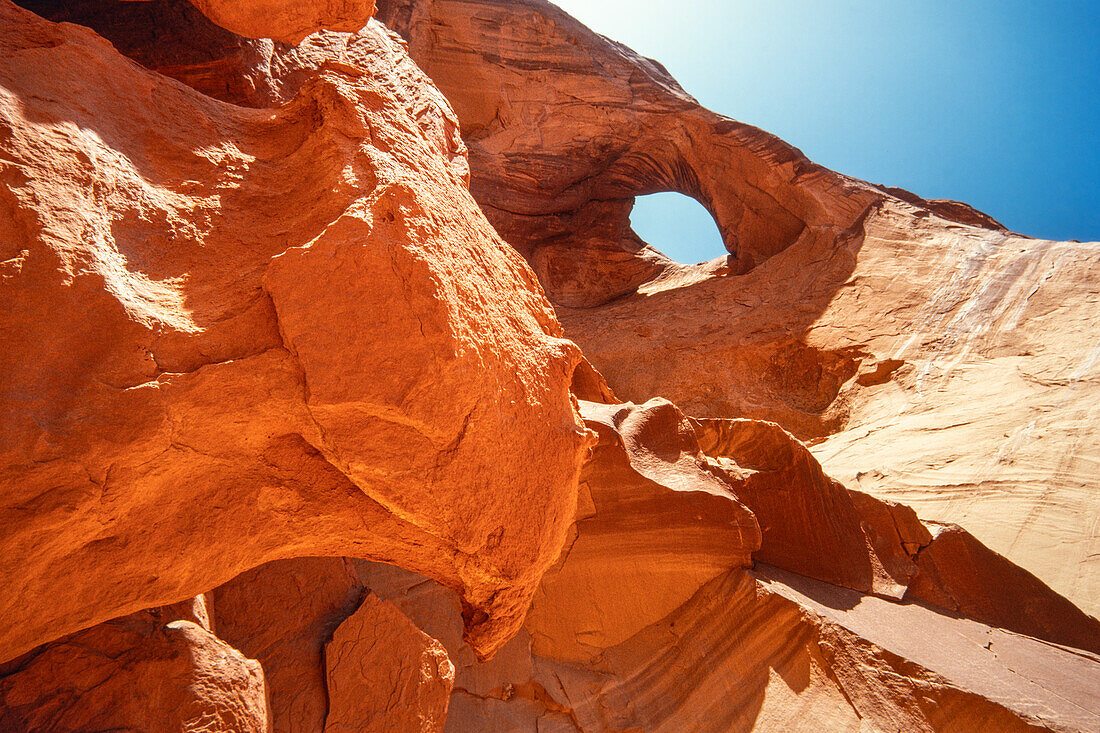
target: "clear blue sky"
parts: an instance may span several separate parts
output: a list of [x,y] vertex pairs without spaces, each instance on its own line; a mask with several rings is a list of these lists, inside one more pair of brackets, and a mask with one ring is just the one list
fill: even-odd
[[[689,93],[713,110],[777,134],[823,165],[873,182],[906,188],[926,197],[965,200],[1023,234],[1052,239],[1100,240],[1100,0],[918,0],[908,3],[878,0],[660,0],[560,0],[557,4],[596,30],[662,62]],[[659,204],[663,197],[640,198],[633,220],[641,235],[682,262],[708,259],[722,253],[715,228],[699,205]]]

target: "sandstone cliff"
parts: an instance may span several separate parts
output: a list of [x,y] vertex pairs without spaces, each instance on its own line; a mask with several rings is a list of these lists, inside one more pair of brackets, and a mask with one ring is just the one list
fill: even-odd
[[[655,62],[593,32],[543,0],[380,0],[375,2],[0,0],[0,619],[0,730],[211,731],[1100,731],[1100,506],[1095,496],[1097,245],[1027,240],[971,207],[865,183],[819,167],[778,138],[703,109]],[[628,226],[634,197],[662,190],[693,195],[715,216],[729,256],[681,266],[641,240]]]
[[[1100,611],[1100,502],[1095,501],[1098,363],[1095,336],[1100,248],[1089,243],[1039,241],[1014,235],[990,218],[958,202],[928,202],[900,189],[884,189],[825,170],[770,134],[704,110],[659,65],[595,33],[542,0],[497,3],[474,0],[385,0],[378,16],[408,38],[410,52],[454,104],[470,151],[471,189],[494,226],[531,262],[567,331],[619,397],[640,402],[663,395],[695,417],[744,417],[775,421],[810,444],[830,475],[864,491],[911,504],[926,518],[959,523],[1093,613]],[[713,213],[730,255],[696,267],[674,264],[646,245],[628,228],[633,196],[673,190],[695,197]]]

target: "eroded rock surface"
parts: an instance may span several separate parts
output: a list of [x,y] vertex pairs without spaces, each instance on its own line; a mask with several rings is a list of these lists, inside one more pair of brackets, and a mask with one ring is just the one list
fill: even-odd
[[655,400],[642,406],[607,406],[582,402],[586,421],[601,437],[582,473],[576,532],[557,567],[544,577],[525,625],[531,634],[535,653],[567,660],[587,661],[603,650],[625,640],[679,607],[709,580],[733,568],[746,568],[760,543],[760,530],[751,512],[734,495],[727,484],[709,472],[687,420],[670,402]]
[[810,163],[801,153],[773,136],[702,109],[659,64],[591,31],[549,3],[531,0],[503,4],[473,0],[383,0],[378,17],[408,40],[411,54],[454,103],[472,156],[474,194],[500,233],[530,259],[554,303],[592,307],[631,292],[645,282],[677,273],[676,265],[641,241],[630,229],[628,218],[633,196],[673,189],[697,198],[714,215],[730,255],[728,269],[745,271],[792,244],[807,227],[837,227],[835,210],[843,207],[852,223],[875,196],[868,187]]
[[[659,65],[593,33],[542,0],[382,0],[378,13],[408,44],[369,18],[374,3],[194,2],[111,3],[23,1],[46,20],[0,0],[0,558],[0,727],[27,729],[358,731],[1095,731],[1100,725],[1100,623],[1072,603],[1094,610],[1094,476],[1095,246],[1026,240],[963,203],[931,200],[831,173],[769,134],[702,109]],[[694,195],[715,217],[730,255],[697,266],[673,263],[629,230],[632,198],[664,189]],[[206,591],[206,599],[115,617]]]
[[268,38],[296,45],[307,36],[322,29],[353,32],[360,30],[374,16],[375,0],[239,0],[190,0],[202,13],[220,26],[242,36],[257,38]]
[[51,731],[76,733],[93,730],[132,731],[176,731],[192,733],[265,733],[268,729],[263,672],[260,663],[241,654],[211,633],[202,597],[188,603],[143,611],[77,633],[33,651],[0,667],[0,729],[7,731]]
[[271,111],[230,106],[134,65],[86,27],[48,22],[3,0],[0,4],[0,132],[4,147],[0,217],[7,235],[0,244],[0,388],[5,406],[0,433],[3,523],[0,657],[11,658],[45,641],[124,613],[208,590],[260,562],[302,554],[360,556],[402,563],[463,591],[475,646],[489,654],[519,626],[543,570],[555,560],[574,512],[576,478],[588,441],[568,391],[578,351],[562,334],[528,267],[492,231],[465,190],[451,111],[377,23],[356,36],[322,35],[358,63],[329,64],[303,72],[294,98]]
[[325,648],[329,708],[324,727],[325,733],[344,733],[402,731],[413,733],[437,733],[442,732],[454,679],[454,667],[441,644],[421,631],[392,605],[369,593],[355,612],[338,627]]
[[[813,525],[827,516],[802,509],[820,500],[823,473],[804,446],[772,423],[691,421],[664,399],[643,405],[581,403],[582,415],[601,438],[584,468],[576,522],[559,563],[544,576],[522,631],[485,663],[462,641],[461,601],[453,592],[406,570],[369,563],[326,559],[285,561],[260,567],[214,592],[215,600],[234,596],[233,614],[255,609],[277,626],[301,628],[276,640],[252,617],[245,620],[260,632],[241,647],[261,646],[278,712],[278,667],[320,669],[319,641],[350,608],[317,614],[318,603],[303,597],[304,588],[317,587],[319,598],[383,597],[445,647],[456,671],[445,730],[604,731],[641,730],[755,731],[886,730],[942,731],[1090,731],[1097,721],[1099,656],[1052,642],[1100,647],[1096,622],[957,528],[926,527],[910,510],[831,484],[833,513],[854,523],[838,527],[864,541],[862,564],[844,552],[829,553]],[[775,493],[793,509],[785,527],[757,521],[749,506],[774,507]],[[944,547],[955,564],[961,542],[969,562],[950,578],[928,569],[931,559],[945,556],[937,544],[951,537]],[[802,550],[768,555],[789,569],[751,561],[780,539]],[[290,687],[297,694],[321,696],[320,680]],[[1008,609],[990,624],[980,619],[988,608]],[[909,570],[889,577],[883,558]],[[293,639],[312,639],[306,655]],[[838,579],[839,583],[810,579],[807,573]],[[992,579],[968,587],[963,577]],[[765,466],[754,446],[773,458]],[[868,574],[850,574],[853,564]]]
[[[694,417],[768,419],[812,444],[828,475],[876,496],[910,504],[925,518],[964,526],[984,543],[1029,570],[1091,613],[1100,612],[1100,504],[1094,500],[1100,427],[1094,410],[1100,365],[1096,344],[1100,247],[1087,243],[1041,241],[1014,235],[990,217],[956,202],[928,201],[902,190],[867,184],[825,170],[770,135],[700,108],[657,64],[590,30],[541,0],[382,0],[378,15],[407,38],[410,52],[456,106],[471,156],[472,190],[494,225],[533,264],[566,329],[617,396],[640,403],[661,395]],[[672,190],[696,197],[714,216],[731,257],[693,266],[672,264],[631,232],[627,217],[634,196]]]
[[273,733],[304,733],[323,730],[329,705],[325,673],[324,649],[337,627],[356,611],[366,588],[357,575],[355,561],[344,558],[296,558],[268,563],[244,573],[208,594],[220,636],[233,646],[261,663],[265,671]]

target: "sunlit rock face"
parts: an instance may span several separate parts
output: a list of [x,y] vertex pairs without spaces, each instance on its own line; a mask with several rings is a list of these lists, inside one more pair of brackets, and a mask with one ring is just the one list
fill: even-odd
[[218,25],[242,36],[257,38],[267,38],[292,44],[300,43],[306,36],[322,29],[353,32],[360,30],[371,18],[375,10],[374,0],[250,0],[246,2],[235,2],[231,0],[190,0],[200,11]]
[[[403,569],[359,561],[317,558],[273,562],[243,575],[211,593],[221,635],[265,664],[277,731],[316,730],[325,707],[322,642],[350,619],[361,598],[383,598],[442,645],[455,671],[445,730],[667,730],[734,731],[895,730],[956,731],[1090,730],[1100,719],[1091,711],[1100,697],[1092,680],[1100,670],[1100,642],[1100,626],[1021,569],[989,551],[958,528],[925,525],[905,506],[883,502],[830,481],[803,445],[774,424],[752,421],[693,421],[664,399],[640,405],[580,402],[583,417],[600,439],[581,473],[581,497],[562,557],[544,577],[522,630],[489,661],[482,662],[462,639],[462,605],[456,593]],[[959,584],[928,567],[927,559],[953,552],[962,542],[969,563],[962,572],[990,583]],[[1033,610],[1002,623],[1011,613],[983,623],[982,608]],[[859,539],[838,552],[820,544],[838,535]],[[790,517],[778,524],[767,501],[786,501]],[[947,596],[968,607],[961,615],[938,605]],[[305,709],[314,709],[313,728],[303,722]]]
[[[389,0],[347,3],[0,1],[0,597],[0,729],[301,732],[418,731],[1095,731],[1100,729],[1100,582],[1089,561],[1100,549],[1094,482],[1096,246],[1022,239],[968,206],[874,186],[821,168],[772,135],[702,109],[663,69],[539,0]],[[687,193],[713,213],[729,255],[697,266],[674,264],[629,230],[633,197],[659,191]]]
[[298,49],[281,48],[297,87],[286,103],[259,110],[226,104],[130,62],[87,27],[52,23],[5,1],[0,4],[0,106],[3,161],[0,311],[2,568],[0,657],[8,659],[53,638],[128,612],[203,592],[264,561],[301,554],[366,556],[411,567],[463,592],[474,645],[488,655],[520,625],[542,571],[555,560],[574,512],[577,475],[589,441],[568,390],[579,350],[565,339],[529,268],[490,228],[465,189],[465,160],[450,107],[377,23],[358,35],[323,34]]
[[[830,476],[876,496],[911,504],[924,518],[962,525],[995,550],[1022,565],[1091,613],[1100,612],[1100,503],[1095,500],[1100,429],[1095,409],[1100,370],[1094,325],[1100,315],[1100,247],[1089,243],[1039,241],[1012,234],[992,218],[958,202],[927,201],[901,189],[881,188],[825,170],[770,134],[701,109],[661,68],[540,0],[382,0],[377,16],[406,37],[410,52],[455,105],[470,152],[473,192],[494,225],[532,263],[566,330],[620,398],[641,402],[663,395],[693,417],[768,419],[808,442]],[[647,246],[628,228],[632,197],[656,191],[678,191],[698,198],[713,214],[731,256],[702,265],[677,265]]]

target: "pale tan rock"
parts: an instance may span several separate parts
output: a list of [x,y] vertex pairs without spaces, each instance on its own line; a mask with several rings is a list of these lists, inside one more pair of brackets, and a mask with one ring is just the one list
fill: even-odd
[[[987,624],[1100,654],[1100,624],[1031,574],[989,549],[960,527],[925,526],[910,508],[849,490],[826,475],[810,450],[776,424],[747,420],[687,419],[669,402],[655,398],[643,406],[581,403],[582,414],[604,443],[621,444],[631,471],[621,470],[624,458],[598,448],[582,473],[582,508],[585,494],[615,496],[631,483],[632,471],[662,485],[697,490],[709,487],[714,494],[732,496],[751,513],[751,523],[759,527],[759,539],[719,540],[721,529],[705,525],[703,538],[689,539],[690,534],[674,529],[672,501],[654,496],[654,506],[642,511],[632,502],[610,507],[612,517],[626,515],[643,526],[614,539],[590,527],[588,542],[571,542],[564,566],[546,575],[527,626],[548,616],[576,619],[585,613],[538,614],[539,600],[558,581],[571,588],[610,587],[608,581],[594,581],[586,577],[612,565],[620,554],[633,567],[641,564],[638,550],[624,550],[646,531],[669,531],[688,547],[669,549],[670,555],[687,556],[700,552],[711,569],[722,566],[720,546],[746,546],[754,560],[842,587],[886,597],[927,602]],[[676,580],[657,583],[662,593],[683,581],[696,588],[685,569],[656,556],[649,561],[651,575],[670,571]],[[661,616],[686,598],[664,605],[652,599],[631,604],[629,590],[605,594],[608,599]],[[610,617],[597,624],[600,638],[609,636],[608,628],[641,628]],[[575,552],[582,556],[591,549],[596,572],[568,561]],[[578,596],[574,590],[556,589],[555,599]],[[578,533],[585,527],[591,510],[578,514]],[[599,608],[604,601],[583,601],[582,609]],[[648,541],[654,553],[664,546],[659,540]],[[580,574],[557,579],[569,567]],[[704,515],[715,519],[721,514],[710,509]]]
[[[931,221],[915,229],[909,214],[895,209],[869,218],[868,235],[838,248],[810,239],[742,277],[705,279],[693,285],[584,311],[559,311],[568,330],[621,397],[662,393],[695,415],[764,415],[803,437],[833,433],[812,447],[828,474],[876,496],[912,504],[923,517],[958,524],[1095,615],[1099,579],[1089,558],[1100,549],[1095,501],[1089,501],[1094,463],[1083,456],[1094,428],[1088,418],[1093,360],[1089,323],[1095,322],[1093,281],[1098,262],[1088,245],[1035,242]],[[804,363],[774,359],[775,349],[787,352],[791,332],[806,340],[794,351]],[[837,353],[851,364],[837,377],[819,357]],[[787,387],[767,375],[786,374]],[[861,372],[882,377],[860,380]]]
[[[1059,729],[1087,731],[1100,725],[1100,688],[1096,684],[1100,655],[1057,646],[915,604],[892,602],[811,581],[761,565],[755,575],[767,591],[797,603],[820,630],[819,644],[837,680],[861,716],[877,722],[881,729],[965,731]],[[903,689],[879,686],[889,678],[898,679]]]
[[563,730],[602,731],[955,731],[1091,731],[1097,724],[1099,657],[1004,631],[918,605],[885,600],[760,566],[760,580],[736,570],[712,580],[680,608],[585,665],[535,657],[533,678],[499,682],[495,695],[473,697],[456,693],[450,716],[467,724],[451,730],[534,730],[561,717],[572,723]]
[[12,663],[0,666],[0,729],[7,731],[34,731],[81,732],[93,730],[208,733],[264,733],[268,731],[263,670],[258,662],[248,658],[216,637],[200,623],[206,616],[201,600],[141,612],[107,622],[39,648]]
[[559,565],[544,576],[525,624],[536,654],[583,663],[667,615],[693,595],[706,582],[732,568],[749,566],[751,554],[760,546],[760,531],[752,513],[733,496],[727,484],[709,472],[690,425],[673,405],[658,399],[641,406],[580,403],[587,422],[601,437],[582,473],[575,539],[568,544]]
[[[88,20],[130,58],[191,88],[133,68],[85,31],[32,20],[0,0],[1,147],[0,224],[17,235],[0,255],[0,324],[24,328],[0,345],[6,405],[0,441],[4,576],[14,579],[0,612],[16,619],[7,650],[141,600],[176,600],[273,558],[212,592],[215,630],[268,668],[277,730],[441,729],[455,665],[447,730],[1095,731],[1100,659],[1057,643],[1097,650],[1100,626],[1045,584],[959,528],[926,523],[894,500],[910,487],[881,466],[899,460],[939,482],[916,499],[940,501],[944,486],[996,511],[975,520],[1062,540],[1038,521],[1072,495],[1060,477],[1088,486],[1089,393],[1090,356],[1066,378],[1041,372],[1032,392],[1002,383],[1011,370],[1054,364],[1089,340],[1089,248],[1029,243],[972,208],[857,182],[814,165],[775,137],[700,109],[662,69],[535,0],[384,0],[381,11],[458,106],[473,157],[472,188],[491,219],[532,264],[591,363],[565,342],[531,274],[494,236],[463,189],[470,173],[450,106],[376,22],[355,35],[319,32],[295,47],[223,33],[178,2],[104,19],[92,0],[59,9],[51,19]],[[696,195],[714,214],[732,256],[698,266],[677,266],[636,238],[627,225],[632,197],[664,188]],[[990,449],[1005,417],[1034,412],[1009,448]],[[572,389],[598,442],[573,487],[587,441],[567,392]],[[309,554],[369,556],[417,569],[456,590],[401,569]],[[1035,511],[1014,514],[1029,481],[1045,488]],[[86,695],[84,710],[99,716],[113,698]],[[51,668],[36,687],[80,682]],[[1047,447],[1072,445],[1071,458],[1056,465]],[[60,586],[75,589],[54,608],[43,601]],[[976,464],[997,463],[995,491]],[[201,622],[200,605],[178,610]]]
[[555,561],[573,517],[577,474],[589,441],[568,391],[579,351],[565,339],[529,268],[493,233],[465,189],[461,151],[445,133],[454,118],[396,42],[375,23],[357,37],[324,35],[320,57],[331,40],[363,63],[303,69],[294,98],[270,111],[230,106],[132,64],[87,28],[45,21],[3,0],[0,4],[0,134],[5,157],[0,215],[7,237],[0,245],[0,391],[5,408],[0,422],[0,576],[0,658],[11,658],[44,642],[124,613],[201,593],[264,561],[299,555],[360,556],[401,563],[462,591],[473,647],[489,654],[518,629],[543,570]]
[[325,648],[329,708],[324,727],[325,733],[364,733],[368,731],[404,731],[423,733],[442,731],[455,675],[454,667],[441,644],[418,629],[391,604],[367,593],[358,610],[338,627]]
[[[648,558],[637,558],[634,586],[626,588],[603,580],[602,570],[636,558],[639,552],[629,541],[610,542],[589,517],[590,511],[579,514],[576,537],[560,567],[546,574],[526,626],[533,636],[533,672],[498,679],[491,695],[456,695],[451,715],[468,727],[454,730],[526,728],[546,716],[548,725],[562,715],[580,730],[816,731],[831,730],[1089,730],[1100,691],[1095,684],[1100,658],[963,619],[922,604],[886,600],[767,568],[764,586],[733,571],[712,578],[668,612],[659,605],[666,588],[691,581],[690,567],[673,570]],[[829,481],[806,448],[776,426],[748,421],[644,419],[650,413],[669,415],[671,406],[658,400],[645,406],[582,404],[582,413],[602,437],[615,425],[637,472],[675,465],[702,453],[720,458],[717,478],[747,506],[762,508],[760,557],[770,551],[800,571],[851,579],[849,564],[861,558],[829,544],[854,535],[863,541],[862,567],[894,563],[896,595],[935,601],[922,590],[925,583],[967,598],[969,613],[993,606],[1007,611],[988,620],[1055,641],[1067,642],[1067,634],[1082,633],[1075,645],[1095,648],[1098,639],[1096,623],[1044,586],[1022,581],[1025,573],[968,537],[972,562],[946,583],[934,575],[922,576],[922,557],[937,541],[908,508],[872,499]],[[653,611],[645,627],[627,625],[630,615],[604,616],[598,633],[578,634],[571,614],[538,613],[549,595],[554,608],[574,610],[583,623],[598,609],[622,604]],[[665,514],[652,510],[639,517],[631,505],[606,506],[602,526],[614,526],[617,511],[646,524],[625,536],[678,532]],[[583,472],[621,490],[632,484],[626,473],[608,471],[609,453],[599,446]],[[621,630],[614,643],[580,656],[574,639],[604,639]],[[1012,663],[976,648],[988,638],[1012,650]],[[969,592],[961,579],[967,575],[990,580]],[[626,418],[639,412],[644,428],[633,428]],[[575,557],[588,559],[562,581]],[[1044,621],[1027,628],[1036,615]]]
[[933,540],[914,557],[918,569],[906,593],[906,598],[924,601],[991,625],[1100,654],[1100,622],[1085,614],[1030,573],[990,550],[961,527],[949,525],[932,525]]
[[[802,437],[823,436],[811,447],[828,474],[875,496],[911,504],[923,517],[962,525],[988,546],[1024,567],[1094,615],[1100,580],[1090,559],[1100,548],[1096,503],[1090,500],[1094,463],[1086,457],[1094,426],[1088,417],[1094,361],[1090,324],[1096,320],[1093,282],[1099,262],[1091,245],[1037,242],[929,220],[917,225],[909,212],[893,208],[868,218],[867,234],[839,248],[811,238],[742,277],[705,279],[688,286],[585,311],[559,311],[568,330],[621,397],[664,393],[693,415],[763,415]],[[824,358],[831,353],[849,364],[837,378]],[[774,353],[802,354],[796,359],[776,360]],[[792,333],[805,345],[787,347]]]
[[[673,731],[893,731],[1090,731],[1096,725],[1098,657],[978,623],[920,604],[878,598],[792,574],[760,564],[754,578],[736,569],[716,576],[675,609],[598,654],[582,659],[560,659],[532,653],[532,644],[521,633],[489,664],[458,665],[447,730],[457,731],[492,730]],[[386,595],[417,610],[411,615],[438,626],[448,613],[457,621],[457,601],[423,581],[381,568]],[[553,584],[557,569],[547,574],[540,592],[572,596],[576,608],[619,603],[622,587],[600,584],[594,558],[588,565],[588,581]],[[590,541],[602,548],[605,563],[616,566],[615,550],[629,554],[633,547],[609,545],[605,537],[585,533],[586,519],[579,520],[579,532],[561,568]],[[567,622],[544,626],[534,613],[527,624],[536,634],[561,633],[557,648],[571,649],[573,630]],[[900,507],[884,507],[898,517],[903,537],[919,536]],[[652,580],[646,587],[630,589],[637,603],[662,591]],[[449,652],[453,658],[474,657],[460,648]],[[632,512],[621,504],[608,510]],[[650,576],[668,583],[669,574]],[[597,449],[592,461],[601,462],[601,449]],[[461,645],[456,632],[449,643]]]

